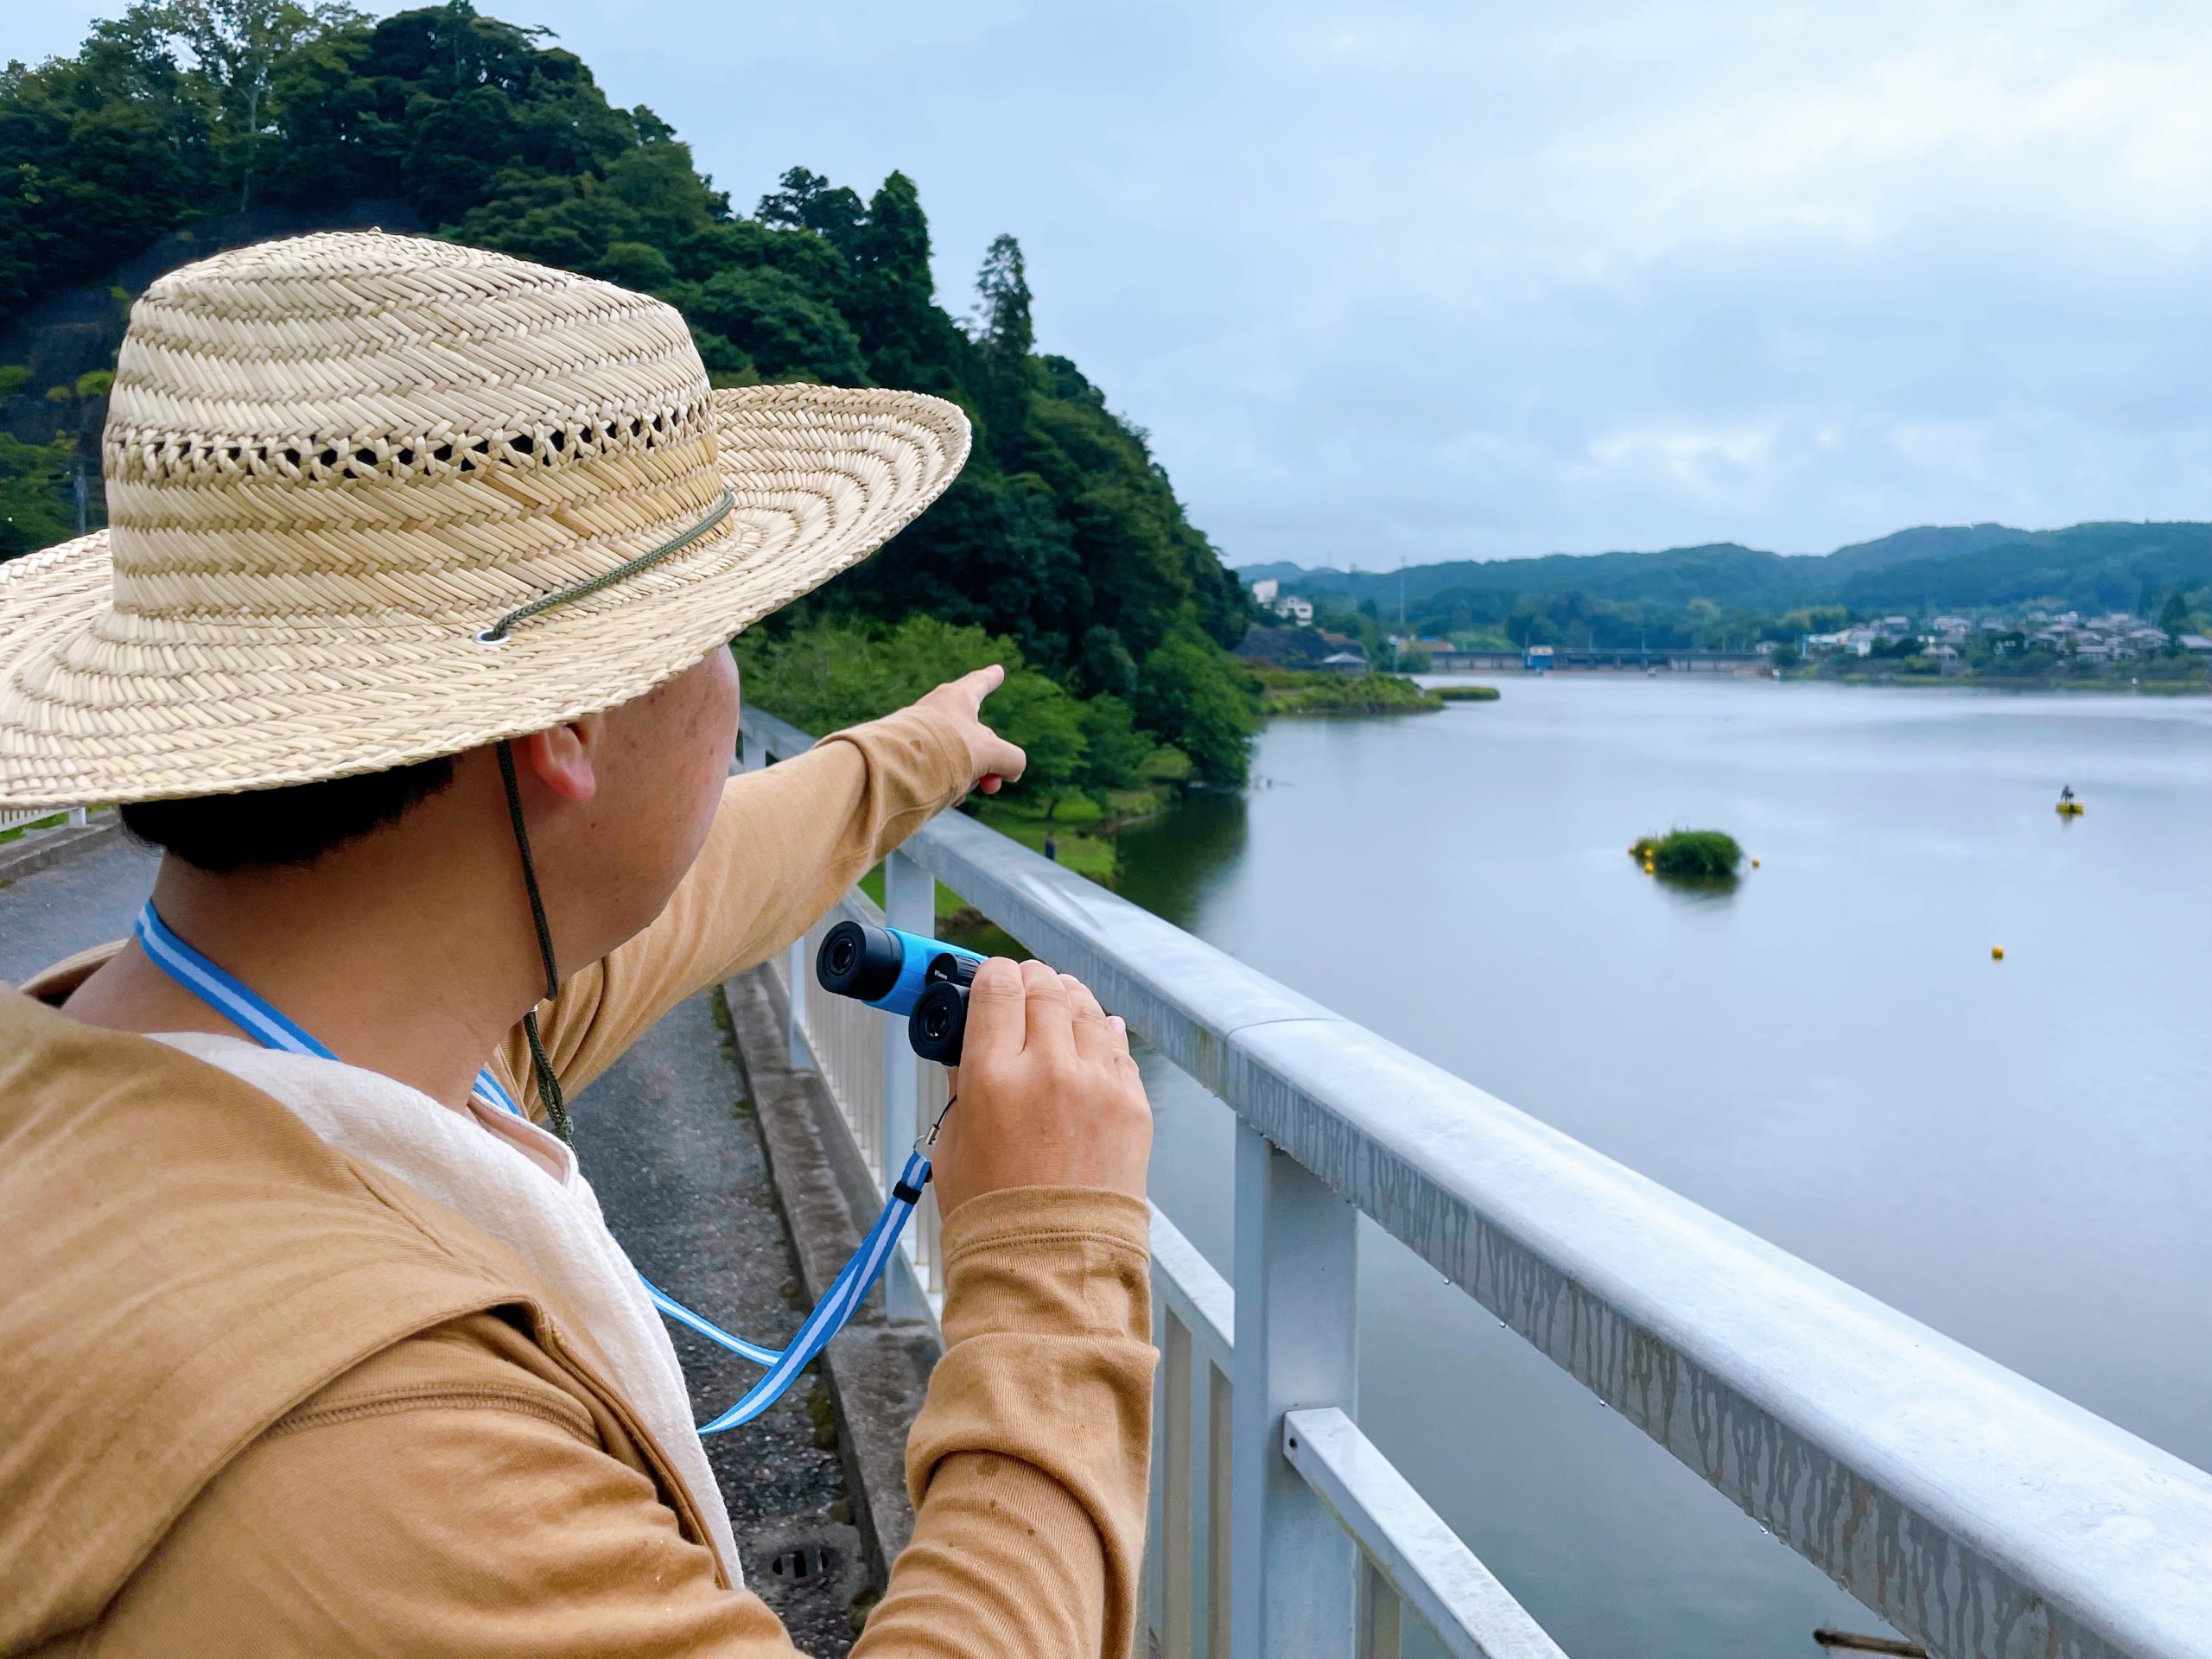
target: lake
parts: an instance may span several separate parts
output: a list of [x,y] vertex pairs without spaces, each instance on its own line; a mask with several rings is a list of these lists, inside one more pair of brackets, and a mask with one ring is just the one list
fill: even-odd
[[[2212,1465],[2212,699],[1897,690],[1760,681],[1503,677],[1503,701],[1382,721],[1277,720],[1262,735],[1247,795],[1204,797],[1122,836],[1123,893],[1253,965],[1705,1205],[2200,1466]],[[1811,1655],[1816,1624],[1879,1631],[1878,1621],[1377,1230],[1363,1233],[1360,1421],[1371,1436],[1575,1659]],[[1155,1199],[1220,1268],[1230,1269],[1232,1123],[1225,1108],[1154,1057]],[[1625,851],[1634,836],[1676,826],[1727,830],[1761,861],[1730,893],[1680,892],[1643,874]],[[2070,823],[2052,810],[2068,783],[2088,806]]]

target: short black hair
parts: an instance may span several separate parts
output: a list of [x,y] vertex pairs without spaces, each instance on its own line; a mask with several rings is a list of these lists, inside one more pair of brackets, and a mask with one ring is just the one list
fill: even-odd
[[455,772],[455,758],[448,755],[389,770],[263,791],[123,804],[118,811],[130,836],[209,874],[227,874],[251,868],[307,865],[341,845],[397,820],[415,806],[450,785]]

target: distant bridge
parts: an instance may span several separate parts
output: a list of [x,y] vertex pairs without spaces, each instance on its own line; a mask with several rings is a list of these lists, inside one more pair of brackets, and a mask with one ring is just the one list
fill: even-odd
[[1745,673],[1768,667],[1770,659],[1755,652],[1656,648],[1554,648],[1548,652],[1519,649],[1429,652],[1427,656],[1431,672],[1592,671]]

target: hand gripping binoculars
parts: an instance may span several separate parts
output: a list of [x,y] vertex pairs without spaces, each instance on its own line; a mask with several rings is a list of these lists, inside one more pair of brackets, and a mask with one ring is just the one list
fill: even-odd
[[919,935],[847,919],[837,923],[824,934],[815,961],[817,982],[823,989],[907,1019],[909,1039],[915,1054],[925,1059],[955,1066],[960,1062],[968,1009],[969,988],[983,957],[977,953]]

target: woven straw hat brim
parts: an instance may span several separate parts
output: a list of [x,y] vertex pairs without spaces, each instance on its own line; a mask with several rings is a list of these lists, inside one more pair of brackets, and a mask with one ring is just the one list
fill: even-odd
[[[734,508],[710,533],[648,569],[517,625],[504,644],[482,645],[467,630],[397,613],[302,632],[281,615],[192,620],[155,629],[113,611],[106,531],[0,565],[0,807],[121,803],[259,790],[382,770],[529,733],[625,702],[671,678],[748,626],[868,556],[943,493],[968,456],[969,428],[956,405],[917,393],[781,385],[714,394],[721,472]],[[502,607],[488,603],[481,624],[490,626]]]

